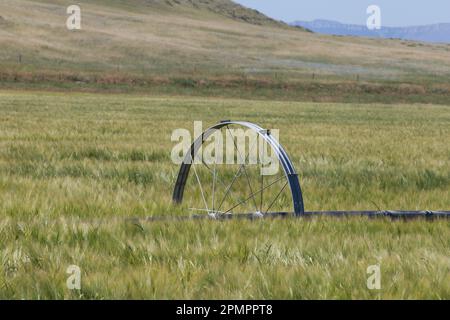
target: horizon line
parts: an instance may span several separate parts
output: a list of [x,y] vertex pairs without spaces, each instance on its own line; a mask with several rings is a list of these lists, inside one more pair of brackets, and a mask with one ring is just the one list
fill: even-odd
[[[312,20],[306,20],[298,19],[290,22],[288,21],[282,20],[278,20],[287,24],[291,24],[297,22],[306,22],[323,21],[334,22],[339,23],[344,25],[365,26],[364,24],[352,23],[342,22],[338,20],[334,20],[323,18],[316,18]],[[432,26],[436,25],[445,24],[450,24],[450,20],[449,22],[440,22],[425,24],[408,25],[398,26],[391,26],[387,25],[381,27],[383,28],[400,28],[419,27]]]

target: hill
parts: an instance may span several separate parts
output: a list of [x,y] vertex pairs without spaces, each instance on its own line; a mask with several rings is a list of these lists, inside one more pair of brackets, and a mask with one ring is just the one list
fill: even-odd
[[326,20],[315,20],[313,21],[296,21],[292,23],[292,25],[307,28],[315,32],[332,35],[355,36],[375,37],[384,38],[402,39],[407,40],[442,43],[450,43],[450,23],[444,23],[420,26],[398,27],[383,27],[379,30],[369,30],[365,25],[345,24],[339,22]]
[[129,1],[119,0],[95,0],[88,2],[108,7],[115,7],[127,10],[128,11],[143,12],[147,12],[151,10],[180,12],[184,9],[185,11],[191,9],[199,11],[209,11],[234,20],[256,25],[287,26],[284,22],[277,21],[266,16],[256,10],[250,9],[242,6],[229,0],[133,0]]
[[[314,97],[368,91],[374,96],[391,91],[400,96],[409,92],[420,96],[424,91],[439,95],[450,92],[448,81],[450,74],[450,44],[426,44],[407,41],[328,36],[316,34],[275,21],[254,10],[247,9],[228,0],[110,0],[78,1],[82,12],[82,30],[69,31],[66,27],[66,8],[73,2],[65,0],[18,0],[2,0],[0,4],[0,87],[19,86],[23,87],[36,86],[47,88],[92,86],[96,88],[113,85],[128,89],[140,85],[145,89],[151,86],[173,84],[189,87],[196,87],[203,84],[207,89],[218,88],[218,92],[234,86],[240,88],[244,86],[267,88],[267,95],[282,89],[281,97],[307,92]],[[381,89],[391,85],[396,84],[396,88]],[[355,80],[364,83],[355,85]]]

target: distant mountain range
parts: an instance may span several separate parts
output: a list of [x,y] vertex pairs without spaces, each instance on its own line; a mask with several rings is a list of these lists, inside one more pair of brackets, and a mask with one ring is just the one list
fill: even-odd
[[335,35],[359,36],[385,38],[394,38],[399,39],[432,42],[450,43],[450,23],[444,23],[421,26],[399,27],[383,27],[379,30],[369,30],[365,25],[344,24],[339,22],[327,20],[315,20],[310,22],[302,21],[295,21],[290,25],[306,28],[314,32]]

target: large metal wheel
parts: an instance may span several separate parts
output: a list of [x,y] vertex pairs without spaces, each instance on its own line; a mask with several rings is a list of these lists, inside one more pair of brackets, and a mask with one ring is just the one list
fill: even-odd
[[[184,205],[186,209],[200,213],[205,213],[212,217],[237,213],[253,214],[261,217],[267,214],[292,212],[296,215],[302,215],[304,211],[303,197],[297,174],[292,163],[284,149],[270,132],[253,123],[242,121],[235,121],[225,120],[211,127],[202,133],[193,143],[185,156],[177,178],[173,193],[173,203]],[[202,159],[198,159],[200,150],[207,141],[211,142],[213,135],[218,132],[234,142],[236,164],[228,164],[206,163]],[[249,159],[254,153],[255,144],[260,148],[270,148],[272,158],[278,161],[279,173],[268,176],[262,174],[263,168],[268,162],[262,159],[264,153],[260,153],[257,162],[250,163]],[[230,132],[238,128],[249,129],[257,134],[258,142],[253,141],[253,146],[250,142],[244,152],[237,147],[235,136]]]

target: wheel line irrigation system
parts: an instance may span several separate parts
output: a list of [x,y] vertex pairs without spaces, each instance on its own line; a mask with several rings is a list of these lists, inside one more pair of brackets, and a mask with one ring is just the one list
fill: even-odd
[[[304,218],[319,216],[347,217],[364,216],[372,218],[385,217],[396,219],[427,218],[425,219],[446,218],[450,218],[450,211],[428,211],[424,210],[420,211],[329,211],[309,212],[304,210],[304,206],[302,192],[297,173],[286,151],[277,140],[271,134],[270,130],[266,130],[255,124],[244,121],[239,121],[223,120],[203,132],[192,144],[181,165],[173,192],[173,203],[177,205],[181,204],[185,195],[185,189],[187,180],[192,167],[199,183],[201,182],[195,170],[194,159],[204,142],[216,131],[224,128],[229,130],[229,126],[237,126],[252,130],[269,145],[282,167],[286,182],[285,186],[289,184],[290,194],[292,201],[292,212],[267,212],[263,213],[258,211],[247,213],[233,213],[220,211],[216,211],[206,208],[207,214],[197,214],[177,217],[161,216],[150,217],[144,220],[151,221],[172,220],[209,219],[219,220],[240,219],[283,218],[291,217]],[[250,197],[244,201],[249,200],[255,193],[252,191]],[[234,184],[233,179],[229,188]],[[251,191],[251,186],[249,181],[249,186]],[[245,169],[245,160],[243,168]],[[262,192],[263,189],[256,192]],[[240,206],[240,203],[234,207]]]

